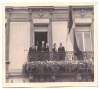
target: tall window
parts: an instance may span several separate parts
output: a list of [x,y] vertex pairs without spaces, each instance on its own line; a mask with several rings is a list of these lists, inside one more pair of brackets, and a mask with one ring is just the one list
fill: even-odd
[[91,33],[91,29],[90,25],[77,25],[76,28],[76,36],[77,44],[80,50],[83,51],[92,51],[92,44]]

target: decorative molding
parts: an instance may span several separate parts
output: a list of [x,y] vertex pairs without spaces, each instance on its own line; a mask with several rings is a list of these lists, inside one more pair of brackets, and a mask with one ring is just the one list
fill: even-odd
[[82,9],[79,11],[79,13],[81,16],[82,17],[86,15],[86,10]]
[[38,12],[39,17],[42,18],[45,13],[41,8]]
[[93,10],[88,9],[90,10],[86,9],[82,8],[83,9],[77,9],[73,10],[73,15],[76,17],[82,17],[80,18],[87,17],[91,17],[92,11]]
[[[25,7],[27,8],[16,7],[18,8],[14,7],[16,8],[12,7],[6,8],[7,13],[11,14],[10,18],[11,16],[11,19],[20,19],[24,18],[22,19],[30,18],[30,14],[32,14],[32,18],[49,18],[49,14],[51,13],[53,17],[53,15],[53,14],[58,15],[57,18],[59,19],[60,17],[66,19],[66,14],[67,16],[68,14],[68,7],[55,7],[51,6],[51,7],[46,6],[42,6],[38,7],[40,6],[37,6],[33,7]],[[55,18],[56,18],[56,16],[54,17]],[[63,16],[64,14],[65,16]]]
[[50,12],[46,11],[41,10],[43,11],[40,10],[38,11],[34,11],[32,14],[32,18],[37,18],[41,19],[45,18],[49,18],[49,13]]

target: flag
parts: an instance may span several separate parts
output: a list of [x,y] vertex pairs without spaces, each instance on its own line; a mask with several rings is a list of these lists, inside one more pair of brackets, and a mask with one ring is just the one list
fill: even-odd
[[72,9],[71,5],[70,7],[69,5],[69,9],[68,22],[68,37],[73,46],[73,50],[75,53],[76,54],[80,53],[81,52],[77,44],[76,35],[76,33],[74,27],[75,24],[73,22]]
[[74,43],[73,41],[74,45],[74,53],[77,55],[81,53],[81,52],[77,44],[77,41],[75,29],[74,28],[73,35]]
[[73,34],[73,25],[72,12],[72,7],[70,5],[68,8],[68,30],[67,35],[68,33],[67,37],[67,41],[68,45],[67,43],[68,49],[69,50],[74,51],[74,48],[72,46],[74,45],[74,41],[73,37],[74,39]]
[[67,40],[66,38],[67,42],[67,48],[68,46],[67,50],[70,51],[74,51],[73,46],[74,43],[73,38],[73,25],[72,12],[72,7],[70,5],[68,8],[68,22],[67,29],[68,27],[67,36]]
[[70,5],[68,8],[69,11],[68,16],[68,24],[69,32],[67,33],[70,33],[73,23],[72,12],[72,7]]

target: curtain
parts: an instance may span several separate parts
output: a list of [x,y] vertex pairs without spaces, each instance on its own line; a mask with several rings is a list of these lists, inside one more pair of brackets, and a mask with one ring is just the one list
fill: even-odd
[[91,41],[90,36],[90,32],[84,32],[84,36],[85,44],[85,51],[91,51]]
[[83,43],[82,32],[77,32],[76,35],[77,33],[76,37],[78,48],[81,50],[79,51],[84,51],[83,47]]

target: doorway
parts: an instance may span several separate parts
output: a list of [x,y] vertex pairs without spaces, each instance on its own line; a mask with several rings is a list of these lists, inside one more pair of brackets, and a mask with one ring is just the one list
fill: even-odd
[[37,45],[37,41],[41,47],[42,43],[42,41],[45,41],[45,43],[49,42],[47,40],[47,32],[35,32],[35,47]]

